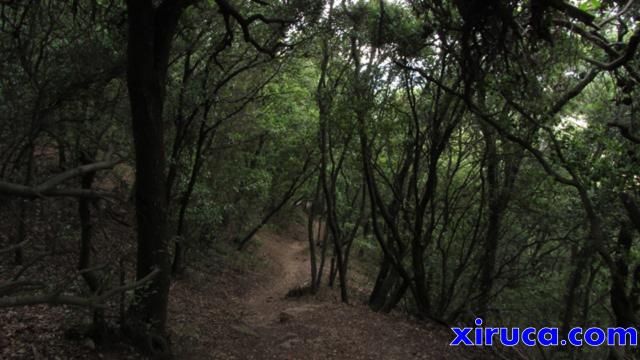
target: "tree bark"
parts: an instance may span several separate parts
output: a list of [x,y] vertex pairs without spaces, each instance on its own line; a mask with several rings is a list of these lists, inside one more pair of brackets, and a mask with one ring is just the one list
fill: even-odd
[[[184,229],[186,218],[186,213],[201,169],[204,162],[205,143],[209,133],[204,130],[204,119],[200,128],[193,167],[191,171],[187,187],[181,195],[179,203],[180,205],[177,225],[175,245],[173,262],[171,267],[173,275],[177,275],[183,272],[184,268],[184,256],[186,249],[184,242]],[[210,136],[207,147],[211,144],[212,136]]]
[[616,318],[616,325],[623,327],[634,327],[638,325],[638,320],[634,306],[638,299],[632,299],[630,293],[627,288],[627,284],[629,275],[629,257],[633,240],[630,225],[627,223],[623,223],[620,230],[618,241],[618,257],[615,263],[615,269],[611,275],[610,299],[612,308]]
[[486,181],[488,189],[488,211],[489,215],[486,233],[484,241],[484,255],[482,259],[482,266],[480,278],[480,289],[478,315],[480,317],[486,319],[489,304],[494,282],[494,270],[496,265],[497,255],[497,250],[499,243],[499,237],[503,206],[499,196],[498,173],[498,158],[495,134],[489,129],[485,127],[483,133],[485,140],[485,152],[487,168],[486,173]]
[[[22,243],[26,240],[27,230],[28,202],[24,199],[19,199],[19,212],[16,243]],[[24,185],[29,186],[33,177],[34,147],[32,141],[28,146],[27,164],[24,176]],[[17,265],[23,265],[24,259],[23,247],[19,247],[15,249],[14,258],[14,263]]]
[[[80,253],[79,257],[78,268],[91,292],[97,295],[101,292],[100,281],[97,275],[93,272],[88,270],[91,265],[91,256],[92,236],[93,228],[91,220],[91,199],[81,196],[78,200],[78,210],[80,221],[81,234],[80,235]],[[99,344],[103,343],[106,327],[104,313],[104,309],[95,309],[93,312],[92,337],[95,342]],[[81,176],[81,188],[87,190],[91,189],[96,173],[94,172],[89,172]],[[82,162],[89,163],[90,159],[86,158],[81,158]]]
[[[316,235],[314,232],[314,226],[316,211],[316,207],[312,205],[309,210],[307,227],[309,248],[310,262],[310,268],[311,282],[310,284],[311,292],[315,294],[317,291],[317,280],[318,274],[316,254]],[[320,183],[318,180],[316,187],[314,195],[314,199],[312,204],[314,204],[318,201],[320,194]],[[320,237],[320,233],[318,230],[318,238]]]
[[320,260],[320,262],[318,270],[318,274],[316,284],[316,288],[320,288],[322,278],[324,271],[326,260],[326,254],[328,246],[329,240],[329,234],[326,228],[326,224],[323,220],[322,214],[318,220],[318,234],[321,234],[322,238]]
[[[136,190],[135,194],[137,227],[137,278],[142,280],[156,269],[160,271],[147,286],[136,290],[136,300],[132,307],[131,315],[136,324],[142,324],[151,336],[165,337],[170,279],[170,260],[166,230],[167,208],[163,115],[168,62],[172,40],[186,2],[164,0],[155,8],[152,0],[127,0],[128,17],[127,80],[131,109],[133,134],[136,162]],[[148,351],[164,353],[169,350],[166,342],[157,344],[161,349],[154,349],[156,341],[148,340]]]
[[380,266],[378,272],[374,286],[369,298],[368,303],[371,308],[375,311],[377,311],[384,305],[384,301],[386,298],[386,293],[384,290],[383,286],[387,277],[388,277],[391,266],[390,262],[387,256],[384,256]]

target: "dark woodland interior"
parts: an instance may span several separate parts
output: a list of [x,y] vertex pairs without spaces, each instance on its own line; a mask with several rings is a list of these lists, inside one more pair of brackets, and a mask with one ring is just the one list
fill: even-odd
[[473,327],[476,317],[495,327],[556,327],[563,338],[575,327],[640,327],[640,99],[640,0],[1,0],[0,9],[0,359],[618,359],[640,359],[638,346],[452,346],[452,327]]

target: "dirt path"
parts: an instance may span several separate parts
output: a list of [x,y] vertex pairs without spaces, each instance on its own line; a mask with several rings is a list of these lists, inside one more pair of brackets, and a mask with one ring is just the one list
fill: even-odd
[[290,289],[304,284],[308,276],[307,242],[302,227],[296,227],[284,234],[261,230],[257,237],[261,244],[256,255],[265,263],[257,273],[249,275],[229,271],[215,274],[213,282],[206,271],[195,272],[189,278],[177,283],[172,290],[172,322],[174,347],[178,359],[475,359],[491,359],[486,351],[448,347],[450,331],[440,326],[414,322],[399,315],[384,315],[372,312],[363,304],[345,305],[337,301],[337,294],[325,288],[318,297],[284,298]]
[[246,294],[246,303],[247,313],[243,320],[254,326],[267,326],[275,320],[274,315],[277,315],[278,319],[281,312],[290,306],[290,302],[284,298],[288,291],[305,283],[308,279],[309,259],[307,252],[307,242],[286,238],[270,232],[264,231],[258,235],[262,241],[258,256],[271,262],[270,266],[271,276],[267,276],[264,281],[258,284]]

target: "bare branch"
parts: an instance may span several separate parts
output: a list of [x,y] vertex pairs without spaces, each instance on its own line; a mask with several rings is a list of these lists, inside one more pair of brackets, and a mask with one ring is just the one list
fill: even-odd
[[623,192],[618,195],[619,196],[627,212],[627,215],[629,219],[633,224],[638,232],[640,232],[640,208],[631,195],[627,193]]
[[640,44],[640,27],[633,33],[626,47],[626,51],[622,55],[615,59],[607,63],[600,62],[592,59],[588,59],[589,62],[603,69],[611,71],[616,69],[624,65],[634,58],[635,53],[638,48]]
[[561,0],[551,0],[550,3],[551,6],[563,12],[568,16],[572,18],[582,22],[588,25],[594,26],[595,16],[591,14]]
[[576,187],[579,185],[574,179],[566,177],[562,175],[554,169],[552,164],[548,161],[543,153],[521,138],[511,133],[497,122],[489,115],[484,112],[466,96],[457,92],[421,69],[415,68],[401,63],[395,62],[401,67],[415,71],[419,73],[427,80],[432,82],[446,92],[451,94],[463,100],[471,112],[495,129],[499,134],[508,140],[519,145],[532,154],[547,173],[560,183]]
[[251,34],[249,27],[253,22],[260,21],[266,24],[278,24],[285,25],[293,23],[292,20],[268,18],[261,14],[255,14],[245,18],[233,5],[226,0],[215,0],[219,7],[222,14],[225,18],[225,24],[227,27],[227,33],[230,30],[226,19],[229,16],[233,17],[238,23],[240,25],[243,35],[245,41],[251,44],[259,51],[273,57],[275,56],[275,52],[282,44],[278,43],[272,48],[267,48],[257,42]]
[[151,281],[161,270],[155,269],[145,277],[135,282],[114,288],[96,296],[88,298],[65,294],[62,294],[58,289],[48,293],[9,297],[0,297],[0,308],[43,304],[52,305],[68,305],[93,308],[105,308],[104,301],[113,296],[139,287]]
[[610,22],[618,18],[628,12],[631,7],[636,0],[629,0],[625,6],[618,12],[614,14],[602,21],[598,23],[598,27],[602,27],[609,23]]
[[54,176],[35,188],[39,192],[43,192],[51,189],[65,181],[71,178],[77,177],[85,174],[111,168],[117,164],[118,164],[119,160],[111,160],[105,161],[98,162],[91,164],[83,165]]
[[25,240],[17,244],[15,244],[6,248],[0,249],[0,255],[11,252],[19,248],[21,248],[29,242],[29,240]]
[[[555,19],[554,23],[565,28],[570,31],[579,35],[593,44],[605,51],[608,56],[615,59],[623,57],[625,55],[620,53],[604,38],[595,32],[591,32],[566,20],[561,20]],[[620,65],[631,75],[635,81],[640,83],[640,74],[627,62]],[[597,66],[602,64],[598,62],[595,62],[596,67]],[[592,63],[594,63],[593,60],[586,60]]]
[[628,127],[621,124],[615,123],[608,123],[607,126],[619,129],[621,135],[627,139],[637,144],[640,144],[640,137],[633,135]]
[[112,193],[83,189],[77,189],[57,190],[53,188],[70,179],[88,173],[112,168],[121,161],[119,160],[107,160],[77,167],[54,176],[45,181],[41,184],[34,187],[17,184],[4,181],[0,181],[0,194],[30,198],[36,198],[50,196],[85,197],[91,197],[98,198],[114,196]]
[[557,114],[566,104],[581,93],[587,85],[589,85],[595,78],[599,72],[597,69],[592,69],[587,74],[578,84],[568,91],[552,106],[548,112],[550,116]]

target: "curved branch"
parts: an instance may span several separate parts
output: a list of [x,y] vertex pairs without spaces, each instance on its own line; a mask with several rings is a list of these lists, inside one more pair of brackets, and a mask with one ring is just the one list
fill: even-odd
[[588,59],[589,62],[603,69],[611,71],[623,66],[633,59],[636,52],[640,44],[640,27],[633,33],[626,47],[626,51],[621,55],[617,58],[607,63],[600,62],[592,59]]
[[[275,44],[273,48],[266,48],[262,45],[258,43],[252,35],[249,28],[251,24],[257,21],[261,21],[265,24],[276,24],[287,25],[293,23],[291,20],[283,19],[268,18],[261,14],[256,14],[245,17],[230,3],[226,0],[215,0],[216,4],[219,6],[221,14],[226,18],[229,16],[233,17],[238,23],[240,25],[243,35],[245,41],[251,44],[260,52],[267,54],[272,57],[275,57],[275,52],[282,44],[279,42]],[[231,31],[227,25],[227,32]]]
[[91,197],[98,198],[115,196],[113,194],[106,192],[83,189],[78,189],[56,190],[55,187],[72,178],[80,176],[84,174],[113,168],[121,160],[108,160],[80,166],[75,168],[53,176],[37,186],[27,186],[8,182],[0,180],[0,194],[30,198],[36,198],[50,196],[83,197]]
[[607,126],[619,129],[621,135],[627,139],[637,144],[640,144],[640,137],[633,135],[628,127],[621,124],[615,123],[608,123]]

